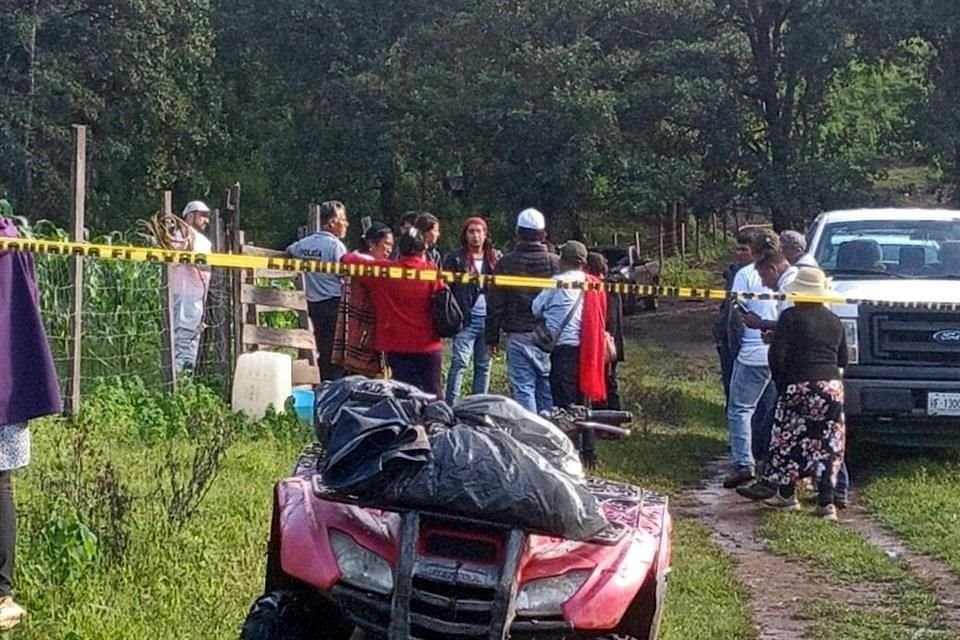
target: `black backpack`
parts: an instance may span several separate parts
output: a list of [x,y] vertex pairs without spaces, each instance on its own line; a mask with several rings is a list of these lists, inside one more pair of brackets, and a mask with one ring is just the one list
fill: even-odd
[[465,318],[464,313],[450,288],[445,285],[431,296],[431,311],[435,328],[440,338],[451,338],[464,329]]

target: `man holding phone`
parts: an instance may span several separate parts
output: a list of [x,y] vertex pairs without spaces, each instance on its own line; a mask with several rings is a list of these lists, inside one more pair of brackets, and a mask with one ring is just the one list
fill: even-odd
[[[731,471],[722,484],[726,488],[734,488],[753,480],[755,476],[755,460],[752,448],[753,441],[752,426],[753,418],[771,383],[771,376],[767,358],[768,345],[764,342],[760,328],[744,327],[739,352],[733,365],[727,409],[727,421],[730,434],[731,460]],[[754,262],[740,269],[734,279],[732,291],[738,293],[773,294],[772,290],[764,286],[756,267],[756,262],[770,254],[779,252],[779,240],[772,231],[761,230],[754,234],[751,250]],[[775,321],[778,315],[776,300],[745,299],[736,301],[745,316],[754,315],[762,321]]]

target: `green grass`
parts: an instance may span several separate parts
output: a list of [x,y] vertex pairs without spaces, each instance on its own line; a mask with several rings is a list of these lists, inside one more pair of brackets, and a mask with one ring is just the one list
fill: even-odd
[[758,533],[772,552],[807,565],[812,571],[835,583],[846,585],[866,585],[877,592],[877,601],[871,605],[861,606],[818,600],[807,603],[801,611],[801,616],[815,622],[811,637],[821,640],[883,640],[915,637],[945,640],[951,636],[936,626],[939,605],[932,593],[899,563],[868,543],[858,534],[835,523],[826,522],[813,517],[808,513],[771,511],[764,514]]
[[917,459],[886,467],[869,482],[862,493],[866,505],[882,523],[888,526],[914,548],[943,560],[960,577],[960,456],[954,453],[942,455],[937,459]]
[[[75,426],[57,418],[34,422],[34,464],[16,475],[20,522],[19,595],[31,615],[15,635],[22,640],[99,638],[235,638],[251,601],[262,589],[265,542],[274,480],[288,473],[309,432],[286,418],[272,418],[256,424],[230,418],[235,435],[222,469],[196,513],[180,529],[166,524],[166,490],[169,479],[162,471],[168,451],[188,469],[192,452],[210,435],[204,426],[191,433],[191,417],[204,416],[218,406],[214,394],[189,390],[173,397],[150,394],[138,383],[106,386],[85,400],[84,413]],[[621,377],[627,402],[643,401],[645,427],[628,442],[605,447],[603,472],[672,493],[697,481],[703,462],[723,452],[725,438],[713,373],[685,361],[670,361],[663,352],[630,341]],[[681,517],[675,523],[672,573],[662,639],[669,640],[723,639],[748,640],[754,637],[744,587],[737,580],[729,560],[709,541],[709,529]],[[505,389],[503,357],[494,362],[494,390]],[[109,553],[111,539],[128,541],[122,553]],[[112,506],[120,515],[110,516]]]
[[[36,579],[49,573],[42,560],[33,559],[31,552],[46,542],[28,534],[22,542],[20,574],[24,604],[31,614],[17,638],[234,638],[252,598],[262,587],[263,555],[273,479],[289,472],[297,447],[274,441],[259,441],[235,445],[228,464],[206,498],[206,504],[184,530],[161,536],[157,526],[164,514],[147,503],[136,506],[132,515],[133,528],[126,561],[121,565],[96,565],[59,583]],[[35,494],[29,472],[23,475],[21,504]],[[24,522],[27,530],[44,514],[29,513]],[[38,458],[42,456],[46,439],[41,435],[37,443]]]
[[[704,463],[722,454],[726,445],[726,432],[723,426],[722,398],[715,371],[642,343],[630,341],[627,347],[627,361],[618,369],[622,393],[628,407],[642,417],[643,426],[624,443],[610,443],[601,450],[602,474],[662,491],[674,497],[683,488],[695,485],[700,479]],[[673,543],[673,565],[661,638],[665,640],[748,640],[757,636],[751,621],[746,588],[737,579],[730,561],[710,539],[710,530],[699,523],[675,516]]]
[[[76,425],[57,418],[33,423],[34,447],[32,465],[16,475],[20,533],[17,593],[30,614],[15,636],[25,640],[99,638],[235,638],[252,597],[261,589],[264,548],[274,480],[288,473],[309,432],[288,418],[272,418],[255,425],[237,417],[229,419],[237,440],[227,451],[226,463],[196,513],[180,528],[168,525],[164,490],[169,489],[169,477],[162,472],[170,454],[188,469],[194,446],[207,446],[203,425],[192,437],[180,431],[189,418],[219,404],[213,395],[184,393],[174,398],[149,396],[134,384],[129,387],[106,387],[90,398]],[[109,553],[111,540],[128,539],[123,553]]]
[[763,514],[761,527],[758,532],[767,542],[767,547],[774,553],[807,563],[838,582],[847,584],[861,582],[885,583],[905,578],[904,572],[879,549],[869,544],[860,536],[849,530],[813,517],[810,513],[796,512],[792,513],[769,511]]
[[709,528],[690,520],[680,519],[675,526],[673,540],[674,547],[673,566],[661,636],[662,640],[746,640],[757,636],[750,619],[748,595],[743,584],[736,579],[729,560],[710,540]]
[[801,611],[801,617],[815,622],[812,637],[818,640],[903,640],[909,638],[915,638],[927,640],[949,640],[954,636],[948,631],[930,629],[925,621],[902,617],[897,611],[869,610],[860,609],[820,600],[816,600],[805,604]]

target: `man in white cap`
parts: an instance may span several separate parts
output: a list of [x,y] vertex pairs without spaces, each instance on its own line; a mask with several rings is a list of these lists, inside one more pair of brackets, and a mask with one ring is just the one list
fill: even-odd
[[[550,354],[543,351],[534,344],[532,336],[536,321],[531,309],[532,302],[541,290],[534,288],[498,287],[494,285],[488,288],[485,336],[487,346],[493,355],[498,351],[501,332],[506,334],[507,375],[515,398],[524,408],[534,412],[549,410],[553,406],[550,384]],[[545,218],[537,209],[525,209],[518,216],[516,231],[517,241],[513,251],[503,256],[497,264],[494,274],[549,278],[558,272],[558,256],[548,251],[546,243]]]
[[[171,267],[171,287],[173,295],[174,313],[174,364],[177,371],[193,370],[196,364],[202,328],[206,296],[208,291],[211,274],[209,267],[179,264]],[[182,249],[207,254],[212,253],[212,244],[203,232],[208,228],[210,210],[203,201],[190,201],[184,208],[182,216],[189,229],[189,236],[181,240]]]

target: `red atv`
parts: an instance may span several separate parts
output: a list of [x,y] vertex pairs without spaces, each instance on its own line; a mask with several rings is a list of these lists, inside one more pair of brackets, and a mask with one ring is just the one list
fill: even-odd
[[[332,491],[321,477],[324,450],[316,444],[303,452],[291,477],[280,481],[276,487],[266,569],[265,593],[254,602],[242,630],[242,640],[343,640],[362,638],[394,640],[488,639],[547,640],[576,639],[651,640],[657,637],[671,557],[671,519],[666,498],[631,485],[588,477],[588,490],[597,500],[610,525],[592,539],[578,542],[475,518],[458,516],[421,509],[376,508]],[[587,421],[598,416],[577,412],[554,415],[565,430],[599,427]],[[599,438],[617,433],[617,428],[600,429]]]

